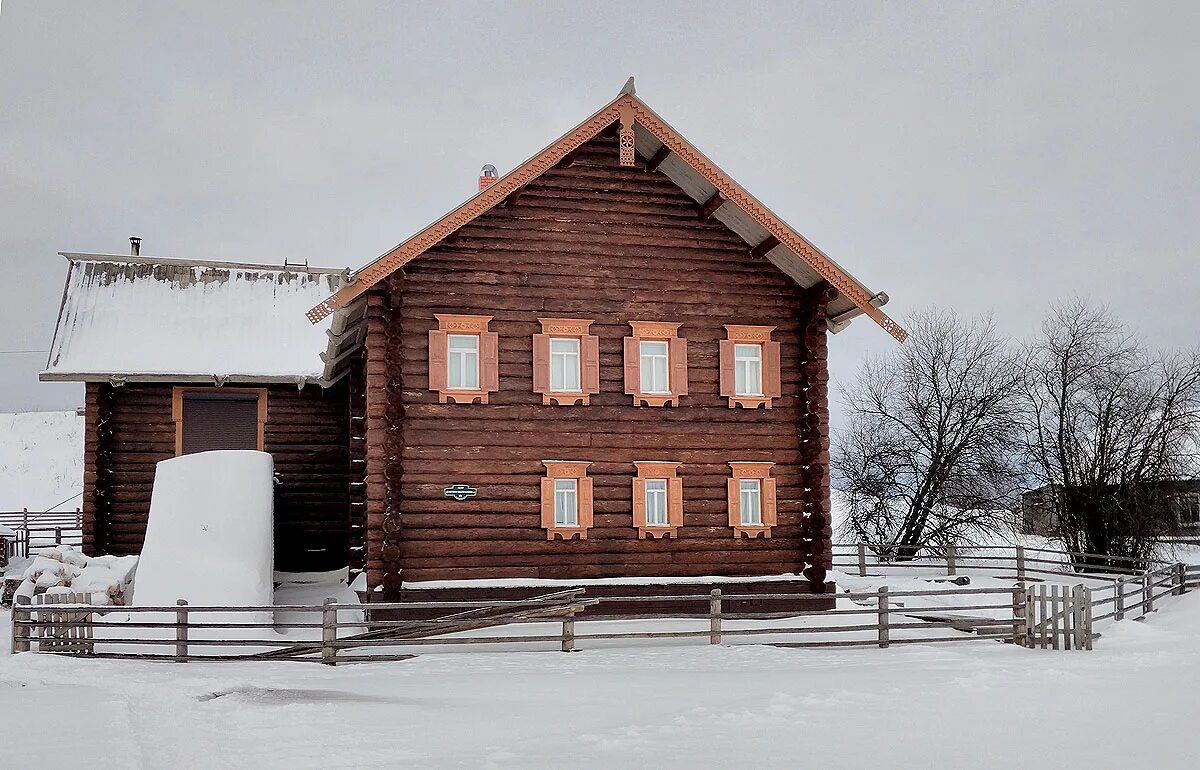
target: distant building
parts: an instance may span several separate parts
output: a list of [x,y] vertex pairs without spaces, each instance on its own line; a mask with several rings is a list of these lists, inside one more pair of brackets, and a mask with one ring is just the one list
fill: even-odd
[[[1044,485],[1035,489],[1023,493],[1021,497],[1021,511],[1024,533],[1038,535],[1051,535],[1056,524],[1054,498],[1058,485]],[[1194,532],[1200,538],[1200,478],[1163,482],[1167,498],[1181,525],[1186,529]]]

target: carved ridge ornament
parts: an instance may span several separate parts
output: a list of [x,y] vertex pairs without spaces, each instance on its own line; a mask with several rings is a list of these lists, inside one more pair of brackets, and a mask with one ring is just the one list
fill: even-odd
[[[870,303],[871,297],[844,272],[795,233],[658,118],[635,96],[623,94],[526,163],[498,180],[440,220],[374,261],[355,276],[354,281],[308,311],[306,317],[315,324],[356,298],[400,267],[415,258],[482,214],[501,203],[511,194],[538,177],[573,151],[627,114],[633,114],[627,130],[633,134],[633,123],[639,123],[711,184],[723,198],[746,212],[783,245],[796,254],[899,342],[904,342],[909,335],[900,325]],[[625,150],[622,138],[622,166]]]

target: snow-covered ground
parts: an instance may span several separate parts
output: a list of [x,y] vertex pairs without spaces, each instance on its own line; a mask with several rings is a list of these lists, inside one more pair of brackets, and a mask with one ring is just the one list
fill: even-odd
[[42,511],[63,502],[55,511],[71,512],[81,505],[78,496],[83,488],[83,418],[73,411],[0,413],[0,511],[19,511],[27,507],[30,511]]
[[8,616],[0,622],[0,713],[4,713],[4,761],[8,767],[41,766],[51,757],[87,757],[89,768],[357,767],[795,767],[880,768],[1142,767],[1183,768],[1195,765],[1196,692],[1200,686],[1200,593],[1165,598],[1147,621],[1108,624],[1093,653],[1021,649],[997,643],[826,651],[742,645],[543,652],[426,653],[407,661],[327,667],[300,663],[146,663],[72,660],[45,655],[7,656]]

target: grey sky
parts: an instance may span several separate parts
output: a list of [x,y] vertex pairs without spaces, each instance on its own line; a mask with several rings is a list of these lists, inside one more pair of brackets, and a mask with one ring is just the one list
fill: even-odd
[[[1200,3],[1054,4],[648,3],[112,3],[3,0],[0,16],[0,269],[7,278],[6,302],[0,303],[0,351],[48,348],[66,270],[61,250],[125,253],[129,234],[144,236],[143,254],[280,262],[286,256],[328,266],[361,266],[471,194],[480,164],[492,162],[505,172],[606,102],[635,73],[640,96],[741,183],[873,289],[889,291],[893,317],[934,301],[968,313],[993,311],[1003,331],[1022,337],[1033,331],[1051,300],[1078,293],[1110,304],[1157,345],[1190,346],[1200,340],[1200,88]],[[0,411],[74,406],[81,389],[35,382],[46,355],[0,355]],[[851,376],[862,354],[896,344],[869,321],[861,319],[833,339],[834,378]]]

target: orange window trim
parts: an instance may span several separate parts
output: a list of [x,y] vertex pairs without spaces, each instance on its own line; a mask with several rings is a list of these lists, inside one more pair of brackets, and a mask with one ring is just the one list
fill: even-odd
[[[776,480],[769,476],[774,462],[730,462],[732,477],[727,480],[728,490],[728,524],[734,531],[734,538],[771,538],[771,528],[777,524],[777,503]],[[745,479],[758,479],[760,483],[760,499],[761,525],[744,525],[741,520],[740,499],[740,482]]]
[[[577,539],[586,540],[588,531],[593,525],[593,480],[587,477],[587,468],[593,463],[586,461],[543,460],[546,470],[546,477],[541,480],[541,526],[546,531],[547,539],[553,541],[556,537],[564,540]],[[577,521],[578,526],[574,527],[557,526],[555,520],[555,483],[556,479],[572,479],[577,481],[576,493]]]
[[[533,377],[534,391],[543,395],[543,405],[589,405],[590,395],[600,392],[599,373],[599,338],[588,333],[593,320],[560,318],[538,318],[542,333],[533,335]],[[550,343],[550,339],[575,339],[579,341],[580,391],[553,391],[551,386]]]
[[257,396],[257,451],[264,451],[265,441],[265,424],[267,420],[267,388],[207,387],[185,387],[179,386],[172,389],[172,417],[175,427],[175,456],[181,456],[183,452],[183,398],[185,393],[193,392],[202,393],[226,393],[251,394]]
[[[673,539],[678,537],[678,529],[683,526],[683,498],[682,479],[678,478],[677,471],[681,463],[661,461],[642,461],[633,463],[637,469],[637,475],[632,481],[633,503],[633,524],[638,530],[640,539],[653,538],[662,538],[669,535]],[[667,524],[663,526],[651,526],[647,524],[645,504],[646,481],[651,480],[667,480]]]
[[[471,404],[475,403],[488,404],[490,392],[499,391],[498,360],[498,334],[489,331],[489,325],[494,316],[435,314],[439,327],[429,332],[428,370],[429,390],[439,393],[439,403]],[[478,353],[478,388],[469,390],[448,388],[447,354],[449,334],[474,335],[479,338]]]
[[[725,325],[727,339],[719,342],[720,394],[727,399],[729,408],[772,408],[772,402],[781,396],[780,344],[770,339],[775,327],[771,326]],[[761,350],[760,361],[761,370],[762,396],[739,395],[736,391],[736,347],[740,344],[758,344]]]
[[[661,407],[669,405],[678,406],[680,397],[688,394],[687,341],[677,335],[681,324],[665,322],[641,321],[629,321],[633,334],[624,339],[624,361],[626,393],[632,396],[635,406]],[[641,341],[664,341],[668,343],[668,393],[644,393],[641,389]]]

